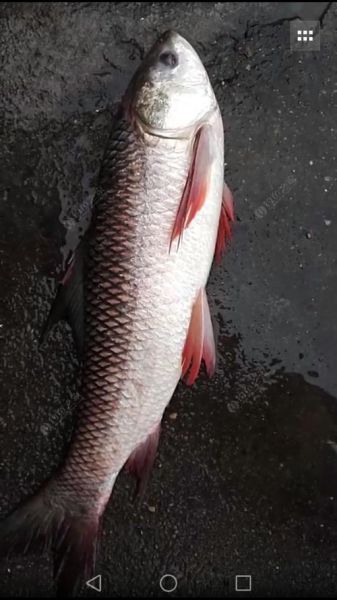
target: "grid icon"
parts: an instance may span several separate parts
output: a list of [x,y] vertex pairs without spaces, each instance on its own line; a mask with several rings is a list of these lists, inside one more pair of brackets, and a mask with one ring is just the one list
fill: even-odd
[[320,51],[320,21],[304,21],[297,19],[290,23],[290,49],[293,51]]
[[297,41],[300,42],[302,41],[305,42],[309,41],[312,42],[314,38],[314,33],[313,29],[309,29],[311,30],[298,30],[297,33]]

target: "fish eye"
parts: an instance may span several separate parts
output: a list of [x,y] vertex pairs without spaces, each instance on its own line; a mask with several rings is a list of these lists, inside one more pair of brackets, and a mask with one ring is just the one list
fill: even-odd
[[177,55],[173,52],[169,51],[162,52],[159,58],[159,61],[166,66],[173,68],[178,64],[178,59]]

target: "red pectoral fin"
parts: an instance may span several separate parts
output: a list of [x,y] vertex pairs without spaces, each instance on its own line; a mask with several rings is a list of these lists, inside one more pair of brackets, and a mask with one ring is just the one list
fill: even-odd
[[205,289],[201,289],[192,310],[191,320],[185,345],[183,352],[182,373],[183,378],[189,371],[186,381],[187,385],[192,385],[197,378],[201,365],[202,359],[205,361],[207,372],[210,377],[213,374],[215,369],[216,356],[213,329],[206,293]]
[[234,221],[234,213],[233,200],[232,193],[225,182],[224,188],[222,204],[217,237],[215,252],[216,261],[219,263],[221,260],[227,241],[229,241],[231,237],[231,232],[230,223]]
[[197,213],[203,205],[208,191],[210,175],[210,169],[212,161],[212,153],[211,130],[210,126],[203,126],[196,134],[193,146],[191,164],[181,200],[174,224],[171,236],[171,244],[176,238],[181,239],[183,232],[189,225]]
[[62,319],[66,319],[69,323],[72,329],[79,357],[81,357],[83,352],[84,336],[84,309],[83,286],[83,270],[84,248],[84,241],[81,241],[74,254],[69,258],[66,270],[59,284],[57,293],[49,312],[40,335],[39,344],[41,346],[55,324]]

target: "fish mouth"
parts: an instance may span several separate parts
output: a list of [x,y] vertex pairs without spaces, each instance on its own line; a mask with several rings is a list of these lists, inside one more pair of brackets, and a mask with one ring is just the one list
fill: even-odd
[[175,30],[166,30],[159,38],[156,43],[156,45],[169,44],[173,45],[177,43],[189,50],[191,50],[194,52],[192,45],[188,42],[186,38],[185,38]]

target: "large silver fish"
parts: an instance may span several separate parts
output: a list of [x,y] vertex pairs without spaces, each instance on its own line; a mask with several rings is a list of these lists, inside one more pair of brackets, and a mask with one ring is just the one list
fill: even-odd
[[78,422],[66,460],[57,473],[37,494],[9,516],[0,532],[11,544],[20,546],[40,538],[54,547],[55,573],[61,595],[71,593],[94,572],[96,547],[101,518],[118,475],[124,467],[136,475],[140,491],[144,490],[156,453],[162,417],[181,377],[192,385],[204,360],[209,376],[215,369],[215,344],[205,288],[215,254],[219,259],[229,237],[233,211],[231,194],[224,182],[224,140],[221,114],[206,71],[198,55],[187,41],[175,32],[166,32],[154,45],[131,81],[122,100],[104,158],[94,203],[92,222],[61,283],[45,328],[45,334],[59,317],[67,316],[73,327],[76,341],[83,358],[83,379]]

